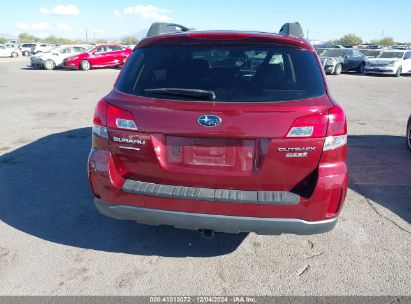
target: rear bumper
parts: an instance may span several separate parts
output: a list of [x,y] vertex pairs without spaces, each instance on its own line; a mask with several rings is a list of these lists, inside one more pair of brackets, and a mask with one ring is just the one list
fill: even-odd
[[364,71],[364,73],[369,74],[381,74],[392,75],[396,74],[396,69],[392,68],[385,68],[387,67],[378,68],[366,67]]
[[232,233],[251,232],[264,235],[275,235],[283,233],[289,233],[301,235],[306,235],[324,233],[333,229],[337,222],[337,218],[320,221],[307,221],[299,219],[279,218],[264,218],[237,216],[231,216],[193,213],[153,209],[123,205],[110,205],[103,203],[100,199],[95,199],[95,205],[99,212],[106,216],[117,219],[124,220],[133,220],[143,224],[154,225],[169,225],[177,228],[194,230],[205,229],[209,229],[218,232]]
[[[103,214],[113,218],[125,220],[133,220],[143,224],[158,225],[170,225],[175,227],[194,230],[203,229],[234,233],[243,232],[255,232],[259,234],[273,234],[290,233],[304,235],[323,233],[332,229],[335,225],[345,199],[347,188],[347,168],[345,162],[329,162],[335,158],[323,156],[323,161],[318,168],[318,179],[314,190],[310,198],[296,197],[288,192],[227,190],[221,189],[209,189],[162,185],[124,180],[117,171],[109,151],[93,149],[89,155],[88,172],[91,189],[96,199],[95,203],[98,210]],[[335,207],[330,209],[334,201]]]

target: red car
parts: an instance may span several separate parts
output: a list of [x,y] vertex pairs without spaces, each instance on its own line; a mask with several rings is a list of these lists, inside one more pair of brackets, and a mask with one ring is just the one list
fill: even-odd
[[187,229],[233,233],[254,232],[261,234],[316,234],[331,230],[335,225],[347,193],[347,125],[344,111],[331,96],[319,59],[313,47],[305,40],[284,32],[280,34],[224,31],[194,32],[187,31],[152,36],[141,41],[123,68],[112,91],[97,103],[94,119],[92,147],[88,163],[88,176],[97,209],[106,216],[153,225],[168,225]]
[[91,48],[85,52],[75,56],[65,59],[63,63],[63,67],[70,69],[77,69],[88,70],[92,68],[110,67],[114,67],[123,65],[127,58],[133,51],[123,46],[112,44],[114,45],[98,45]]

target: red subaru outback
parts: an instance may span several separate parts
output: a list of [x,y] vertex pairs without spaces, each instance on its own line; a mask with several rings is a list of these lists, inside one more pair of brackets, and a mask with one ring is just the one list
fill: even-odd
[[89,157],[88,174],[97,209],[106,216],[153,225],[168,225],[188,229],[234,233],[253,232],[260,234],[278,234],[283,233],[306,234],[324,233],[335,226],[347,192],[347,126],[344,111],[331,97],[321,65],[313,47],[304,39],[286,34],[217,31],[201,32],[187,32],[159,34],[142,40],[136,48],[120,74],[113,90],[97,104],[94,118],[92,150]]

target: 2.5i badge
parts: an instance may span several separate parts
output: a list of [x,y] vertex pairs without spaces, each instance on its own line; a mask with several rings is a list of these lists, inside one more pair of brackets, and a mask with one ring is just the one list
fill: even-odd
[[285,157],[288,158],[304,158],[308,156],[309,152],[312,152],[316,150],[316,148],[314,147],[295,147],[291,148],[278,148],[278,152],[284,152],[286,153]]

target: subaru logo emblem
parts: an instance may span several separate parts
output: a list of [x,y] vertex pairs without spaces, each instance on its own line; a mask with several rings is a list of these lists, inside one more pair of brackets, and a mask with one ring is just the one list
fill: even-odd
[[207,127],[211,127],[218,126],[221,122],[222,121],[220,117],[215,115],[202,115],[198,117],[197,122],[201,125]]

